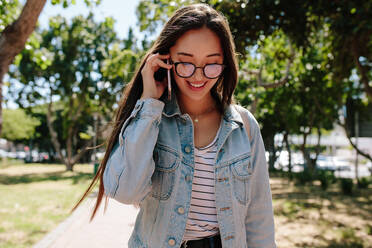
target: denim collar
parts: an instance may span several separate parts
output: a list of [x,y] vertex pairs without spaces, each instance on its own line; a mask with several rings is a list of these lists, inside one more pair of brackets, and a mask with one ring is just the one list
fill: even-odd
[[[171,95],[171,100],[167,100],[169,99],[167,98],[164,100],[165,104],[163,112],[163,115],[167,117],[179,116],[183,115],[182,114],[179,107],[176,95],[175,96],[174,90]],[[229,104],[225,109],[223,117],[226,121],[231,122],[235,122],[239,123],[243,126],[243,121],[240,114],[236,109],[234,104]]]

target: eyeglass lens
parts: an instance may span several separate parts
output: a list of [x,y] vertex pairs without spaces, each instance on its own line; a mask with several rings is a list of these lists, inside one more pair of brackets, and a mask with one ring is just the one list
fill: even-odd
[[[197,67],[193,64],[189,63],[177,63],[176,67],[176,71],[179,76],[184,77],[190,77],[194,74]],[[203,72],[205,77],[206,76],[208,78],[215,78],[219,76],[222,72],[223,68],[223,65],[217,64],[208,64],[203,67]]]

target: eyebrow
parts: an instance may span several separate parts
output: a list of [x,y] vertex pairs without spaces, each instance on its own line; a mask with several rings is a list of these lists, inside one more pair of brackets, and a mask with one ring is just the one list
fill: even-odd
[[[179,52],[176,54],[186,56],[193,57],[193,55],[188,53],[183,52]],[[219,53],[215,53],[207,55],[207,57],[220,56],[222,55]]]

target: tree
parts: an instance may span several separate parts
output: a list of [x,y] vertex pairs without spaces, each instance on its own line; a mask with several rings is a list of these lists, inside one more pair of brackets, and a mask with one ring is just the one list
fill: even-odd
[[225,15],[229,21],[238,52],[244,55],[249,52],[249,47],[255,44],[262,35],[267,36],[278,30],[282,30],[297,47],[305,47],[311,44],[311,37],[319,27],[327,27],[326,31],[332,38],[332,48],[329,55],[335,58],[331,69],[334,74],[335,80],[339,81],[349,77],[353,68],[357,68],[361,82],[368,97],[372,100],[371,72],[372,62],[372,1],[349,0],[329,1],[325,0],[307,1],[285,0],[260,0],[244,2],[240,1],[212,0],[196,1],[172,0],[148,1],[142,0],[139,5],[137,12],[141,29],[153,33],[169,16],[172,12],[180,6],[198,2],[208,3]]
[[[7,1],[1,0],[0,13],[0,18],[1,22],[0,29],[1,34],[0,35],[0,135],[2,130],[2,89],[4,76],[7,72],[9,67],[16,55],[20,53],[24,47],[28,38],[34,30],[39,16],[45,5],[46,0],[27,0],[18,18],[16,21],[14,15],[18,13],[19,5],[19,1]],[[58,4],[62,2],[64,7],[67,7],[70,3],[68,0],[53,0],[52,4]],[[89,6],[95,0],[83,0]],[[76,0],[71,0],[72,4]],[[95,1],[99,5],[99,0]],[[4,30],[1,29],[5,26]]]
[[[328,1],[323,0],[311,1],[277,0],[237,1],[214,0],[194,1],[175,0],[147,1],[143,0],[138,6],[137,13],[141,30],[152,35],[178,7],[192,3],[201,2],[209,4],[226,16],[230,25],[239,56],[240,64],[252,65],[248,61],[252,55],[265,56],[257,48],[260,42],[281,32],[288,38],[288,43],[296,50],[295,54],[289,51],[285,57],[274,54],[266,54],[266,62],[261,60],[262,66],[256,66],[254,71],[250,67],[241,69],[242,74],[252,74],[255,81],[248,80],[246,85],[242,79],[237,89],[236,94],[243,104],[251,104],[251,111],[259,110],[258,116],[268,115],[275,106],[274,101],[280,100],[275,97],[270,100],[264,97],[281,92],[288,97],[284,99],[292,103],[288,110],[299,107],[292,112],[287,112],[286,120],[292,120],[295,127],[290,129],[292,134],[297,133],[304,135],[303,152],[306,152],[306,136],[316,128],[319,135],[323,126],[330,127],[329,122],[334,121],[340,107],[346,103],[346,94],[358,92],[354,97],[361,97],[360,92],[353,90],[361,87],[371,102],[372,60],[372,2],[352,0]],[[288,134],[287,126],[283,126],[283,122],[272,123],[272,119],[267,122],[263,121],[263,133],[268,135],[265,144],[273,147],[273,137],[278,132],[284,132]],[[292,84],[299,94],[303,96],[302,100],[293,103],[291,97],[296,93],[292,92],[285,93]],[[312,114],[315,110],[314,118],[310,115],[291,119],[290,114],[299,112]],[[304,57],[296,67],[293,62],[293,55]],[[356,85],[349,86],[348,81],[357,74]],[[246,91],[242,89],[243,85],[254,89]],[[306,66],[313,68],[311,73],[306,72]],[[294,83],[293,79],[304,80],[300,83]],[[316,55],[316,49],[322,49],[321,54]],[[260,99],[266,99],[265,104],[259,104]],[[275,68],[274,63],[279,64],[281,69]],[[297,70],[303,74],[292,75]],[[319,83],[313,82],[313,78],[319,79]],[[312,94],[313,84],[317,85],[315,90]],[[317,128],[310,123],[321,124]],[[305,70],[301,69],[301,62],[305,66]]]
[[[240,80],[236,92],[236,96],[240,103],[246,106],[250,106],[251,110],[262,124],[263,128],[262,132],[266,147],[270,154],[269,164],[272,169],[276,159],[278,150],[283,149],[283,144],[280,148],[275,147],[274,138],[276,134],[282,133],[289,151],[288,135],[293,134],[301,135],[304,141],[300,147],[310,169],[314,170],[316,160],[320,150],[319,142],[322,131],[331,130],[338,117],[338,112],[343,105],[343,96],[346,88],[344,84],[334,83],[328,70],[332,61],[327,57],[330,47],[330,41],[321,35],[314,35],[310,46],[303,48],[296,47],[289,42],[289,38],[282,31],[275,31],[272,35],[261,37],[256,46],[254,56],[247,56],[247,60],[241,60]],[[307,140],[308,135],[315,132],[318,136],[318,144],[316,150],[308,149]]]
[[[18,79],[23,85],[22,89],[10,88],[14,96],[18,96],[17,103],[26,108],[41,104],[47,104],[46,120],[54,148],[60,158],[68,170],[72,170],[74,165],[83,155],[86,151],[87,147],[92,146],[94,135],[98,135],[108,127],[101,126],[100,130],[94,130],[94,115],[102,123],[112,117],[113,108],[119,97],[123,87],[134,70],[137,56],[132,50],[123,48],[128,39],[122,43],[113,30],[114,19],[106,18],[102,23],[95,23],[91,13],[86,19],[81,16],[76,17],[69,23],[63,18],[58,16],[50,20],[49,29],[39,32],[34,36],[40,40],[22,51],[17,58],[18,68],[10,72],[11,77]],[[61,119],[61,123],[55,121],[58,115]],[[57,130],[62,130],[60,136]]]
[[14,142],[21,141],[33,138],[35,135],[35,128],[41,123],[35,118],[31,117],[26,114],[24,110],[20,109],[4,109],[3,116],[4,120],[3,125],[3,132],[1,137]]

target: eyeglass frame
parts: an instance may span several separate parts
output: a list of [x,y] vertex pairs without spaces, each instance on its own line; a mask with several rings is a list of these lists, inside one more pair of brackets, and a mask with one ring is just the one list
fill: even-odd
[[[220,77],[223,72],[223,71],[226,67],[226,65],[224,64],[213,63],[204,65],[205,66],[197,66],[194,64],[190,62],[176,62],[170,61],[170,63],[174,65],[175,71],[178,76],[182,78],[188,78],[192,77],[195,73],[197,69],[197,68],[201,68],[203,72],[204,77],[208,78],[209,79],[215,79],[219,77]],[[179,73],[177,71],[177,65],[180,64],[190,64],[194,66],[194,70],[191,75],[186,77],[184,76],[179,75]],[[212,78],[207,76],[206,75],[205,71],[205,67],[209,65],[218,65],[222,66],[222,68],[221,73],[217,76]]]

